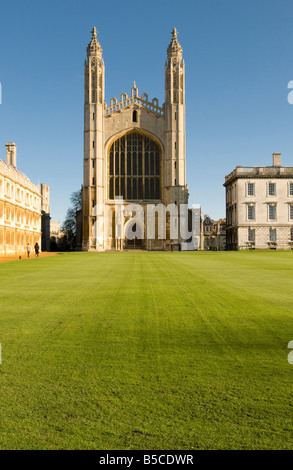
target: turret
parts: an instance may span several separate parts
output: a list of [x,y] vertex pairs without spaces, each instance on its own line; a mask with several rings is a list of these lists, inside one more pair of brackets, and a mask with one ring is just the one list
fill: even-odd
[[97,103],[104,104],[104,62],[102,56],[102,48],[97,38],[97,31],[95,26],[92,31],[92,38],[87,48],[87,59],[85,62],[85,103]]
[[165,66],[165,121],[166,143],[166,185],[169,189],[168,200],[174,200],[179,203],[185,203],[186,195],[184,190],[186,182],[185,177],[185,65],[182,56],[182,48],[178,41],[176,28],[173,28],[172,35],[172,39],[167,50],[167,60]]
[[185,104],[185,67],[184,60],[182,60],[182,55],[183,51],[181,46],[178,41],[176,28],[173,28],[172,35],[172,40],[167,50],[167,59],[165,69],[165,75],[166,79],[165,86],[165,102],[168,103]]
[[[84,240],[90,240],[90,243],[94,249],[95,241],[92,232],[92,228],[96,220],[94,212],[94,208],[99,202],[104,200],[103,157],[103,144],[104,91],[104,75],[105,71],[104,62],[102,56],[102,48],[97,38],[97,31],[95,26],[92,31],[92,37],[87,49],[87,58],[85,62],[85,83],[84,122],[84,173],[83,196],[83,232]],[[90,249],[84,243],[83,249]]]

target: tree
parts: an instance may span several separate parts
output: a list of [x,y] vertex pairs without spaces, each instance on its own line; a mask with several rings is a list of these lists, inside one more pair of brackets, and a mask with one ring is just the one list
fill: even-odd
[[67,211],[66,217],[63,226],[63,230],[65,233],[69,248],[69,249],[74,250],[76,246],[77,222],[77,212],[81,211],[82,205],[82,191],[77,191],[72,193],[70,197],[70,201],[72,205]]
[[82,209],[82,191],[76,191],[71,194],[70,200],[72,204],[74,210],[77,212]]

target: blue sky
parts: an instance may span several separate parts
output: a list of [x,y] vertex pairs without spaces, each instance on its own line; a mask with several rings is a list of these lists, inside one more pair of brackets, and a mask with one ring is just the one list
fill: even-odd
[[34,183],[45,182],[51,186],[51,213],[53,220],[62,222],[69,204],[70,194],[81,187],[83,175],[83,66],[92,27],[98,28],[106,69],[106,101],[129,92],[135,79],[140,95],[146,91],[150,98],[157,97],[162,105],[164,101],[164,65],[172,28],[177,27],[186,65],[186,145],[187,179],[191,203],[201,204],[203,212],[216,219],[225,216],[224,176],[238,166],[271,165],[273,152],[282,152],[282,165],[293,166],[293,106],[288,103],[288,82],[293,79],[293,2],[289,0],[163,0],[135,1],[125,0],[31,1],[27,2],[20,1],[2,2],[0,21],[0,81],[2,85],[2,103],[0,107],[0,158],[5,160],[5,142],[12,141],[18,145],[18,166]]

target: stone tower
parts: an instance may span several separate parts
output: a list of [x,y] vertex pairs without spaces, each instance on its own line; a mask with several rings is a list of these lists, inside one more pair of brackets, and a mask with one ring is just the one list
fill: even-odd
[[[120,100],[112,98],[108,106],[104,100],[104,78],[105,68],[102,56],[102,48],[97,38],[97,30],[93,28],[91,41],[87,49],[87,57],[85,65],[84,140],[84,167],[82,225],[82,250],[96,250],[129,248],[130,242],[124,238],[118,244],[115,238],[115,232],[108,222],[114,220],[115,202],[119,198],[127,204],[140,204],[146,214],[149,204],[179,205],[188,203],[188,192],[185,175],[185,70],[181,47],[178,41],[176,28],[173,29],[171,42],[167,50],[167,59],[165,69],[165,104],[161,107],[157,98],[150,100],[146,92],[139,96],[135,81],[130,94],[122,93]],[[167,235],[165,240],[142,240],[139,247],[147,249],[170,249],[170,245],[175,241],[180,242],[180,238],[170,240]],[[147,234],[143,223],[139,230]],[[127,222],[127,218],[122,221],[122,227]]]
[[92,38],[87,49],[87,59],[85,62],[85,88],[84,121],[84,174],[83,197],[83,249],[90,249],[89,243],[92,227],[96,220],[91,209],[98,203],[102,203],[105,199],[104,188],[104,147],[103,149],[104,139],[103,131],[104,117],[104,62],[102,56],[102,48],[97,39],[97,32],[95,26],[92,31]]
[[165,183],[167,192],[166,197],[168,203],[175,201],[180,204],[186,203],[186,196],[184,190],[186,182],[185,169],[185,65],[182,56],[182,48],[178,41],[176,27],[172,32],[172,40],[167,51],[167,60],[165,66],[165,131],[166,159],[165,163],[166,167],[166,178]]

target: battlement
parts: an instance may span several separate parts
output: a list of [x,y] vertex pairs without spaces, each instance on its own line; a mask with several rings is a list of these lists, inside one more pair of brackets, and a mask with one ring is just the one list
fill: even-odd
[[134,86],[131,90],[131,96],[128,96],[125,92],[121,96],[121,100],[118,102],[117,98],[112,98],[110,102],[110,106],[105,105],[105,111],[106,117],[114,113],[131,106],[135,104],[139,107],[145,109],[154,113],[160,116],[164,116],[164,107],[159,107],[159,102],[157,98],[155,98],[150,102],[146,93],[144,93],[140,98],[138,95],[138,90],[134,83]]

